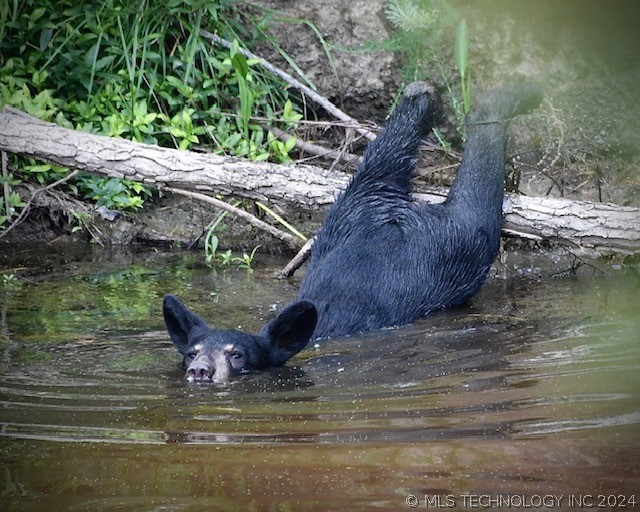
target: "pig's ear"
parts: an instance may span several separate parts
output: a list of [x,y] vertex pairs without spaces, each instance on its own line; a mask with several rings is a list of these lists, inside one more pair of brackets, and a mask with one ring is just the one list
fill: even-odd
[[308,301],[297,301],[286,308],[264,328],[262,333],[266,338],[269,344],[267,348],[271,355],[272,365],[280,366],[304,348],[314,332],[317,321],[317,311],[314,305]]
[[189,337],[194,327],[206,327],[206,323],[198,316],[190,311],[175,295],[165,295],[163,302],[163,316],[170,336],[177,349],[181,354],[185,353],[189,346]]

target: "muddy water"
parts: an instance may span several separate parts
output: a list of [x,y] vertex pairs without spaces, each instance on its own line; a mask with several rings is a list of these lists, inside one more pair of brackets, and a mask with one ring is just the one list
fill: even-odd
[[605,274],[582,269],[575,277],[546,278],[560,263],[541,270],[534,258],[508,257],[520,270],[503,267],[470,306],[432,316],[408,327],[323,342],[302,352],[283,369],[237,379],[229,384],[196,385],[185,382],[161,319],[160,304],[164,292],[175,292],[216,326],[255,329],[295,294],[296,284],[276,281],[272,274],[284,261],[261,261],[253,274],[234,270],[214,272],[199,265],[197,254],[145,252],[123,254],[100,250],[72,250],[20,250],[2,255],[3,272],[17,276],[0,284],[1,341],[0,382],[0,511],[201,511],[270,510],[303,511],[378,510],[508,508],[612,509],[614,504],[640,507],[640,279],[632,271],[612,270]]

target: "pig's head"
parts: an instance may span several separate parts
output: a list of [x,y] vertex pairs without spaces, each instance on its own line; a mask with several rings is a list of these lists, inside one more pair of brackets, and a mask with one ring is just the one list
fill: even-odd
[[314,332],[317,320],[317,312],[315,307],[310,301],[298,301],[289,305],[274,319],[265,325],[259,333],[252,334],[234,330],[221,330],[211,329],[199,316],[192,312],[174,295],[165,295],[163,305],[163,314],[169,334],[178,351],[183,357],[183,363],[187,379],[191,381],[205,381],[224,382],[234,375],[244,374],[259,370],[280,366],[304,348]]

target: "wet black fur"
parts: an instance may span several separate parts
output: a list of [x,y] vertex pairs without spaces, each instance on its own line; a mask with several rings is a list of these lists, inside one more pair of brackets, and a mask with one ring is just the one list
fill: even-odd
[[363,161],[350,183],[331,208],[313,246],[311,260],[297,300],[257,334],[212,330],[198,317],[189,311],[173,296],[165,297],[164,314],[168,329],[177,348],[184,355],[197,343],[205,343],[209,350],[220,350],[221,346],[236,345],[242,348],[244,365],[230,373],[240,373],[282,364],[305,346],[309,339],[345,335],[389,326],[406,324],[432,311],[463,303],[478,292],[498,252],[504,184],[504,159],[508,119],[538,106],[542,93],[536,84],[521,84],[494,90],[480,98],[467,120],[467,142],[461,166],[447,200],[441,204],[417,203],[411,196],[411,178],[420,139],[429,133],[438,119],[438,110],[424,83],[411,84],[380,136],[366,150]]

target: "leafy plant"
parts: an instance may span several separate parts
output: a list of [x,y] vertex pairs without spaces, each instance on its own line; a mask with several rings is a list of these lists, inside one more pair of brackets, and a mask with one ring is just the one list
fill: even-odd
[[71,212],[74,218],[78,224],[72,227],[71,232],[74,233],[80,231],[84,229],[88,226],[90,219],[90,214],[86,212],[78,212],[74,210]]
[[[223,267],[232,265],[245,270],[252,272],[252,265],[256,251],[261,246],[256,246],[249,254],[243,253],[241,257],[233,256],[232,250],[218,251],[219,239],[216,233],[223,228],[222,222],[229,212],[223,211],[210,223],[206,230],[205,240],[204,244],[205,248],[205,262],[212,266],[219,265]],[[241,201],[233,201],[232,206],[238,206]]]
[[[219,214],[209,225],[206,230],[204,245],[205,251],[205,260],[207,264],[214,264],[219,254],[217,251],[219,243],[219,239],[216,233],[220,228],[221,223],[228,213],[225,211]],[[237,206],[238,202],[233,206]]]
[[94,176],[82,177],[80,181],[86,191],[86,197],[95,200],[97,206],[105,206],[110,209],[123,210],[129,210],[134,211],[143,207],[144,197],[148,197],[151,193],[149,188],[139,183],[128,180],[122,180],[115,178],[98,178]]
[[252,264],[255,256],[255,254],[260,246],[254,247],[252,251],[248,254],[244,252],[241,257],[236,257],[232,258],[231,263],[235,264],[238,268],[247,270],[249,273],[253,272]]
[[249,62],[239,51],[239,46],[238,41],[234,39],[232,47],[230,51],[230,59],[235,72],[239,93],[238,125],[244,135],[244,139],[247,146],[246,155],[251,155],[250,138],[250,124],[254,106],[255,98],[254,92],[250,89],[249,84],[251,77],[249,70]]
[[188,149],[194,144],[199,143],[199,137],[206,133],[205,127],[194,125],[194,119],[195,109],[191,108],[185,108],[169,119],[166,115],[167,126],[162,129],[168,132],[179,141],[179,149]]
[[[64,0],[25,0],[2,3],[0,14],[0,104],[13,105],[36,117],[75,129],[188,150],[199,144],[214,152],[263,160],[289,161],[294,141],[284,143],[270,136],[265,138],[265,126],[275,125],[288,129],[301,118],[285,87],[274,77],[256,66],[256,62],[241,55],[241,42],[265,39],[264,20],[253,18],[234,0],[210,2],[191,0],[163,2],[107,0],[103,2]],[[68,184],[70,193],[82,195],[110,208],[138,210],[150,196],[149,190],[133,182],[85,176]],[[23,181],[34,181],[42,185],[58,180],[69,171],[62,167],[14,158],[12,163],[17,169],[11,188]],[[214,46],[200,35],[201,28],[235,42],[231,49]],[[21,202],[12,200],[15,210]],[[262,125],[254,121],[260,117]]]
[[222,266],[229,266],[232,262],[233,258],[233,254],[230,248],[227,250],[218,254],[221,267]]
[[[20,182],[16,180],[10,172],[5,176],[0,175],[0,189],[6,192],[0,196],[0,228],[16,214],[17,209],[26,206],[26,204],[17,192],[11,191],[11,187]],[[5,189],[5,184],[9,186]]]
[[11,287],[17,287],[22,285],[24,283],[13,273],[9,274],[1,274],[0,282],[3,286],[8,288]]

